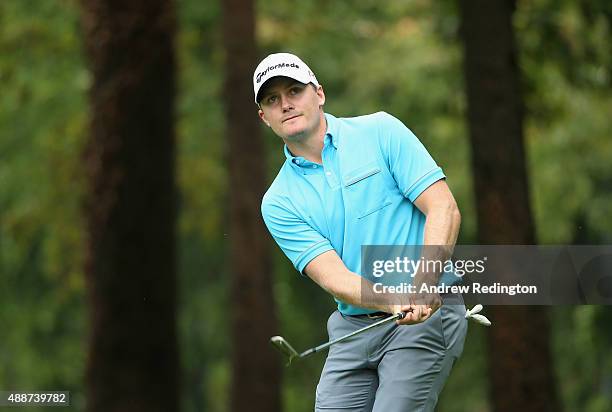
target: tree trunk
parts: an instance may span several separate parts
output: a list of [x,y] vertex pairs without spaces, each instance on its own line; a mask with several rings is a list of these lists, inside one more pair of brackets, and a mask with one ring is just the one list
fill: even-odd
[[91,115],[89,137],[84,157],[88,183],[86,202],[87,239],[86,275],[91,327],[86,377],[87,411],[96,411],[179,411],[179,366],[176,325],[175,226],[176,209],[174,121],[175,69],[174,47],[175,19],[173,0],[82,0],[82,21],[86,51],[92,76],[92,83],[89,98]]
[[[472,163],[478,222],[478,239],[480,244],[534,244],[536,237],[530,206],[523,137],[523,105],[520,90],[520,77],[512,21],[515,2],[510,0],[460,0],[462,19],[461,29],[465,50],[465,70],[468,106],[468,116],[472,153]],[[487,310],[493,322],[488,334],[488,349],[491,403],[494,411],[560,411],[554,381],[551,357],[548,310],[543,307],[510,307],[492,306]]]
[[254,2],[241,0],[223,0],[223,21],[225,56],[225,78],[224,89],[228,146],[229,180],[230,256],[232,278],[231,295],[231,338],[232,342],[231,411],[237,412],[250,411],[274,412],[280,410],[280,385],[281,377],[279,358],[269,344],[269,338],[277,332],[277,322],[272,290],[269,238],[260,214],[260,202],[266,187],[265,146],[262,140],[255,105],[253,101],[252,74],[257,63],[256,56]]

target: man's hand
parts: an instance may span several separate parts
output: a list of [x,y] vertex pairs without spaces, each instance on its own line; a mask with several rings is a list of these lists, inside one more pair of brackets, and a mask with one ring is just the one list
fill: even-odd
[[406,317],[395,322],[399,325],[417,324],[425,321],[429,318],[440,308],[442,301],[439,294],[415,294],[411,296],[409,305],[393,305],[393,313],[404,312]]

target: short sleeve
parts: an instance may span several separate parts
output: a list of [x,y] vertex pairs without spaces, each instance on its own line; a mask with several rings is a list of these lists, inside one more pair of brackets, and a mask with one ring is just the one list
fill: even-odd
[[419,140],[401,121],[389,114],[383,112],[379,131],[383,153],[391,173],[403,195],[413,203],[423,191],[438,180],[446,178],[443,171],[436,163]]
[[328,239],[324,237],[294,212],[280,202],[268,199],[265,196],[262,205],[261,210],[264,221],[270,233],[278,245],[293,264],[296,269],[301,273],[310,261],[319,255],[333,248]]

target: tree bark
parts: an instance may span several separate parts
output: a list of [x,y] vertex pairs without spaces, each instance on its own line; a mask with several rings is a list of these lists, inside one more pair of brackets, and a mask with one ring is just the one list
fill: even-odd
[[280,392],[281,374],[279,358],[269,344],[269,338],[277,332],[277,320],[272,291],[269,238],[260,214],[260,202],[266,187],[265,147],[263,143],[253,98],[252,75],[257,62],[256,55],[254,0],[224,0],[222,4],[223,10],[223,33],[225,52],[225,69],[224,90],[228,144],[229,183],[230,253],[232,280],[231,292],[232,368],[230,396],[231,410],[236,412],[249,411],[275,412],[280,410]]
[[175,224],[176,209],[174,119],[175,71],[174,41],[175,27],[175,8],[173,0],[81,0],[85,48],[92,77],[89,99],[90,109],[90,130],[84,157],[88,186],[86,198],[87,253],[85,266],[91,325],[86,379],[87,411],[179,411],[179,364],[176,323]]
[[[520,89],[520,74],[512,24],[515,2],[511,0],[459,0],[462,19],[461,30],[465,50],[464,69],[466,81],[469,125],[478,225],[478,241],[482,244],[535,244],[536,238],[530,205],[523,131],[523,104]],[[494,324],[488,331],[488,349],[491,403],[494,411],[560,411],[553,375],[548,310],[544,307],[510,307],[492,306],[487,310]]]

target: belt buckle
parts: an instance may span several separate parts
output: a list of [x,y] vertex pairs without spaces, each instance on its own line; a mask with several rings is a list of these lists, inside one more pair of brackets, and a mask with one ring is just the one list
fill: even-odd
[[384,317],[388,314],[385,313],[377,312],[373,313],[372,313],[365,315],[370,319],[379,319]]

